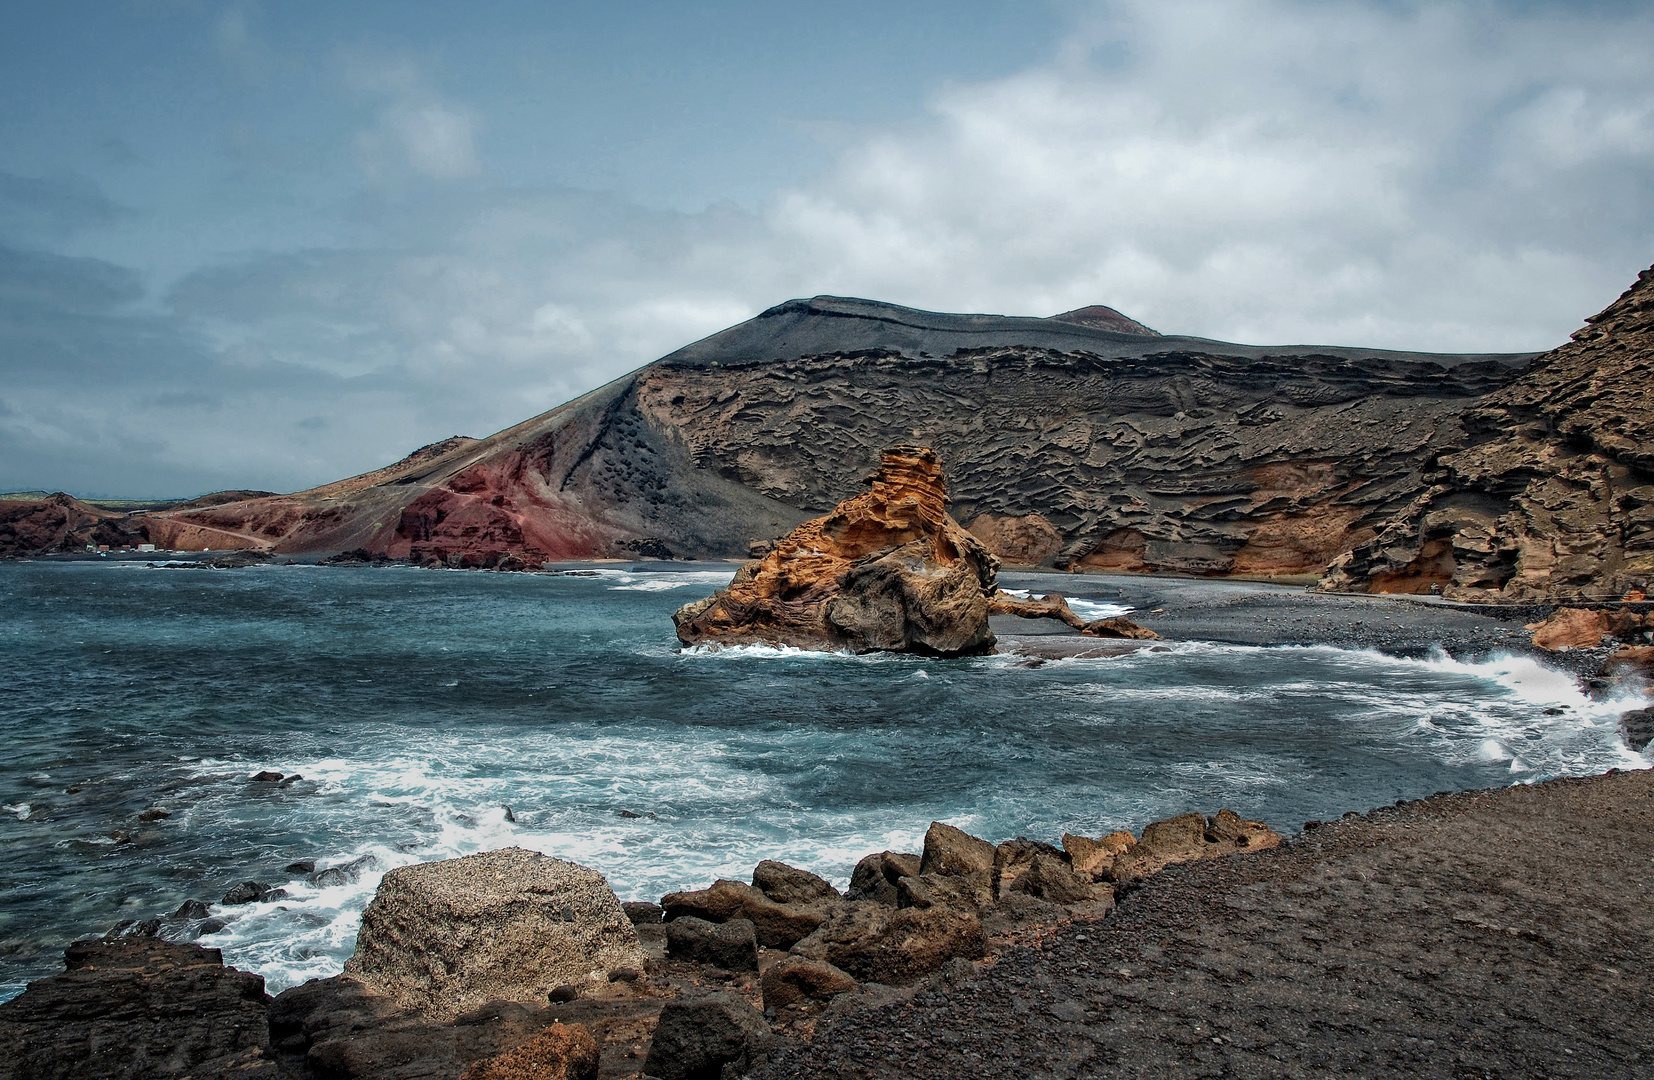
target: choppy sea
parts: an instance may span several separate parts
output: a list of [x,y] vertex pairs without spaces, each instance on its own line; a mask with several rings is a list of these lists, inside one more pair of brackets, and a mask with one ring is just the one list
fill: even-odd
[[[749,872],[760,858],[780,858],[844,883],[857,858],[876,849],[917,850],[928,822],[938,818],[992,839],[1106,833],[1188,810],[1227,807],[1293,832],[1302,822],[1432,793],[1649,765],[1617,738],[1618,714],[1645,701],[1592,702],[1568,676],[1521,657],[1403,659],[1330,647],[1252,647],[1188,642],[1113,658],[1029,662],[1015,655],[956,660],[814,654],[767,648],[680,651],[669,613],[727,581],[730,571],[610,568],[572,576],[268,565],[234,570],[152,569],[143,562],[0,562],[0,1001],[60,967],[65,943],[202,899],[223,926],[199,940],[222,948],[228,963],[264,974],[272,991],[339,971],[384,869],[516,844],[599,868],[623,898],[647,898]],[[218,905],[229,886],[251,879],[288,891],[274,903]],[[1065,579],[1076,609],[1089,618],[1125,612]],[[355,869],[317,882],[282,868],[300,859]],[[263,770],[303,777],[283,785],[248,779]]]

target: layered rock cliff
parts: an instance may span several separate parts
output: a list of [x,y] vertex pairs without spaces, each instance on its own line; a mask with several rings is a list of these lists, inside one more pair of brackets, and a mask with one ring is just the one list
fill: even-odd
[[1353,591],[1421,592],[1431,588],[1461,599],[1587,598],[1611,600],[1654,583],[1654,268],[1562,346],[1538,359],[1520,378],[1480,400],[1460,416],[1456,433],[1450,425],[1423,466],[1421,489],[1408,505],[1337,561],[1323,587]]
[[1452,356],[1331,347],[1258,347],[1158,334],[1107,309],[1085,309],[1052,319],[927,313],[867,301],[820,297],[781,305],[489,439],[438,443],[386,469],[307,492],[151,517],[148,527],[163,546],[259,547],[288,552],[353,550],[439,565],[530,565],[548,558],[667,556],[738,557],[830,509],[874,467],[884,446],[922,440],[947,460],[955,516],[1006,561],[1078,568],[1211,574],[1313,575],[1409,507],[1423,488],[1419,472],[1441,446],[1466,443],[1463,414],[1482,397],[1516,380],[1532,356]]

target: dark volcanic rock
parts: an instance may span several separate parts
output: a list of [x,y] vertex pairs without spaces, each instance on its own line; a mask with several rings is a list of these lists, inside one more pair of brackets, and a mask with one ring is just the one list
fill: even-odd
[[897,886],[901,878],[920,874],[921,858],[913,854],[884,851],[864,857],[858,862],[852,873],[849,889],[845,895],[848,900],[871,900],[894,906],[898,903]]
[[1619,722],[1619,729],[1624,740],[1632,750],[1644,751],[1654,739],[1654,707],[1623,714]]
[[936,970],[951,958],[977,959],[984,955],[987,942],[979,919],[974,913],[940,907],[895,909],[876,902],[856,901],[837,904],[828,920],[814,933],[793,946],[793,953],[832,964],[858,980],[890,984],[905,983]]
[[1465,407],[1516,377],[1529,356],[1448,356],[1333,347],[1260,347],[1143,333],[1141,326],[1098,327],[1084,309],[1059,320],[938,314],[854,299],[820,297],[783,304],[488,440],[442,443],[375,472],[302,493],[144,518],[164,547],[272,546],[281,552],[362,550],[428,565],[491,566],[512,555],[525,560],[633,555],[642,543],[676,556],[738,557],[832,507],[876,465],[883,447],[921,439],[948,461],[955,513],[1006,559],[1069,566],[1206,573],[1313,574],[1409,504],[1423,488],[1418,470],[1439,447],[1462,444]]
[[635,925],[648,925],[662,923],[664,914],[662,906],[650,902],[642,901],[627,901],[622,903],[622,908],[630,921]]
[[706,964],[730,971],[758,971],[758,938],[753,924],[744,918],[739,918],[717,923],[690,916],[672,919],[666,926],[667,953],[675,960]]
[[856,988],[855,979],[827,962],[790,954],[769,966],[763,973],[761,985],[765,1008],[782,1008],[804,1000],[825,1001]]
[[761,1014],[747,1001],[730,993],[716,993],[694,998],[673,1000],[663,1009],[644,1067],[644,1074],[664,1080],[718,1080],[722,1077],[742,1075],[759,1060],[773,1039]]
[[66,973],[34,982],[20,996],[0,1006],[0,1076],[10,1080],[93,1080],[106,1077],[124,1080],[215,1075],[234,1067],[234,1075],[274,1079],[276,1066],[261,1056],[269,1041],[263,978],[223,966],[219,950],[146,939],[125,938],[115,941],[79,941],[66,950]]
[[1340,560],[1326,587],[1381,592],[1423,592],[1436,587],[1445,595],[1464,599],[1574,597],[1614,600],[1630,590],[1646,591],[1654,582],[1654,396],[1648,392],[1654,365],[1654,271],[1651,267],[1625,294],[1596,316],[1566,344],[1539,358],[1518,380],[1480,400],[1461,415],[1458,437],[1439,441],[1424,465],[1421,484],[1406,506],[1376,524],[1376,533]]
[[941,822],[932,822],[926,833],[920,869],[921,874],[964,875],[980,871],[991,871],[995,866],[996,850],[994,845]]
[[781,904],[798,903],[806,904],[835,901],[841,896],[830,883],[815,874],[772,860],[763,860],[755,867],[752,883],[770,899]]
[[995,639],[988,622],[990,603],[996,592],[997,560],[946,514],[947,496],[938,455],[927,448],[898,445],[885,452],[866,492],[840,504],[830,515],[802,523],[765,557],[745,564],[727,588],[706,599],[685,605],[674,616],[678,638],[686,644],[773,644],[820,650],[919,652],[951,656],[991,651]]
[[662,898],[665,919],[670,922],[683,917],[694,917],[717,923],[738,917],[750,921],[756,928],[759,943],[768,947],[786,948],[813,931],[826,918],[819,905],[779,904],[754,887],[738,881],[720,879],[707,889],[670,894]]

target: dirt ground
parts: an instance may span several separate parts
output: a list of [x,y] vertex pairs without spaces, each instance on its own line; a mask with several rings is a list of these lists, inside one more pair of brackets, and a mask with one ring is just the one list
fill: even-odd
[[771,1079],[816,1077],[1389,1077],[1428,1078],[1647,1077],[1654,1067],[1654,773],[1639,772],[1434,797],[1319,826],[1274,851],[1169,869],[1121,897],[1117,909],[1101,921],[1063,925],[1034,946],[1010,950],[988,967],[933,981],[911,999],[858,1013],[821,1032],[812,1044],[782,1050],[756,1075]]

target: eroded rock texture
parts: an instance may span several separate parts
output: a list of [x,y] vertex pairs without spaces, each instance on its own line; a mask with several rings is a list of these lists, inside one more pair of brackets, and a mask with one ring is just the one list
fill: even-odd
[[1329,347],[1258,347],[1159,335],[1104,309],[1084,309],[1053,319],[944,315],[858,300],[819,297],[780,305],[541,416],[484,440],[449,439],[382,470],[298,494],[156,515],[147,526],[162,546],[262,547],[284,552],[359,550],[432,565],[528,567],[553,558],[665,556],[739,557],[834,507],[897,441],[923,442],[947,461],[955,516],[1004,561],[1126,571],[1158,570],[1210,574],[1312,575],[1409,509],[1428,486],[1420,471],[1445,448],[1470,445],[1466,409],[1514,380],[1532,356],[1454,356]]
[[678,636],[685,644],[768,644],[832,650],[921,652],[945,656],[989,651],[996,641],[987,621],[996,586],[997,559],[947,514],[947,495],[938,455],[928,448],[898,445],[885,453],[867,491],[842,503],[830,514],[803,523],[763,558],[745,564],[728,587],[708,598],[685,605],[674,616]]
[[1616,597],[1654,582],[1654,331],[1654,273],[1652,269],[1563,346],[1539,358],[1519,380],[1491,394],[1462,415],[1462,437],[1448,439],[1427,461],[1423,477],[1428,485],[1402,511],[1340,561],[1327,587],[1365,591],[1422,592],[1434,587],[1456,598]]

